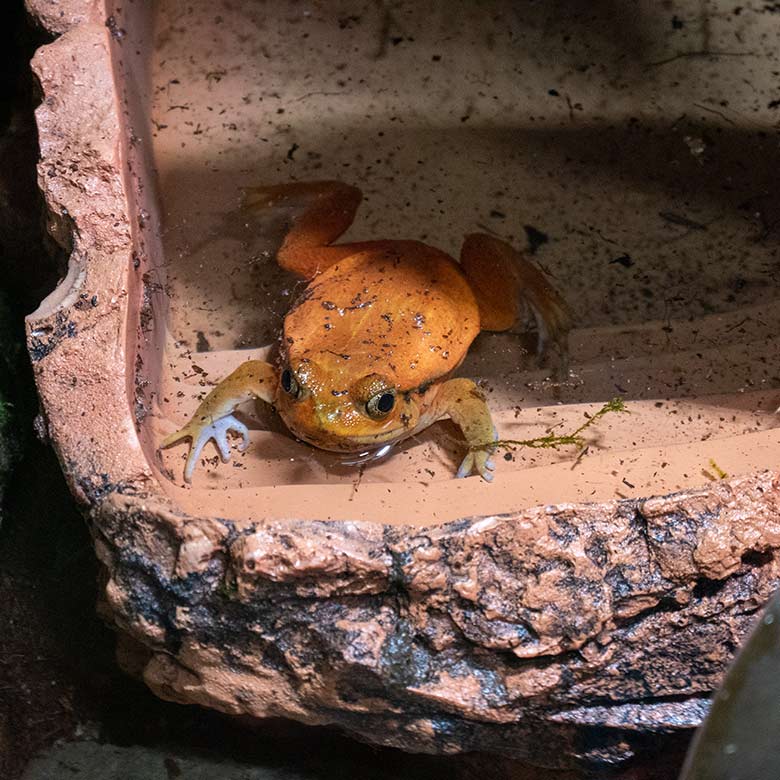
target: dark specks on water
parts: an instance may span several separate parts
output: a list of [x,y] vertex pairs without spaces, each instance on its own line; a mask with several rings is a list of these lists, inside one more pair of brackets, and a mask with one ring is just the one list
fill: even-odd
[[634,265],[634,261],[628,253],[624,253],[624,254],[609,261],[610,264],[618,264],[626,268],[630,268]]
[[425,317],[422,313],[418,312],[414,315],[413,320],[414,323],[413,327],[417,329],[421,329],[425,322]]
[[538,249],[549,241],[549,236],[531,225],[524,225],[524,228],[528,242],[529,250],[530,254],[535,254]]

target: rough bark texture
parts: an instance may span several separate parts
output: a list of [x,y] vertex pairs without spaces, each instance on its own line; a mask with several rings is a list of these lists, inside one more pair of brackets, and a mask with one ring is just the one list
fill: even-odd
[[644,733],[696,726],[706,710],[706,701],[758,609],[777,585],[779,571],[772,552],[780,543],[778,475],[767,473],[696,492],[655,499],[533,509],[515,516],[474,519],[428,529],[333,523],[235,524],[191,517],[178,524],[163,513],[144,510],[145,498],[111,492],[94,512],[99,554],[111,576],[105,593],[114,619],[147,650],[139,665],[148,684],[162,696],[255,716],[286,715],[311,723],[337,723],[369,740],[422,751],[491,750],[540,762],[569,764],[575,757],[610,761],[627,755]]
[[27,9],[31,16],[39,22],[44,29],[53,34],[61,34],[89,19],[98,20],[99,6],[91,0],[68,0],[64,2],[60,0],[26,0]]
[[780,473],[766,472],[667,497],[593,504],[538,507],[509,516],[473,518],[435,527],[288,521],[247,523],[182,515],[159,491],[137,438],[128,400],[133,363],[126,333],[138,288],[123,166],[128,133],[114,96],[110,41],[117,28],[99,3],[37,2],[30,4],[50,30],[67,33],[37,53],[34,64],[45,94],[38,116],[41,139],[40,181],[51,213],[53,233],[72,250],[70,276],[51,300],[28,321],[28,343],[49,428],[72,489],[88,510],[97,552],[106,572],[103,609],[121,631],[120,659],[163,697],[257,718],[282,715],[310,723],[333,723],[366,740],[412,750],[444,753],[480,749],[557,765],[618,760],[631,754],[646,734],[694,727],[750,621],[780,579],[775,552],[780,546]]

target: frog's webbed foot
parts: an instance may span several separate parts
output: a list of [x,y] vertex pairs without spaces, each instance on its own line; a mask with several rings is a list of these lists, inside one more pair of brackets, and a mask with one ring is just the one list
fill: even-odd
[[[456,474],[456,478],[464,478],[474,474],[481,476],[486,482],[492,482],[494,477],[495,463],[491,456],[495,453],[496,447],[487,443],[472,445],[460,465]],[[493,427],[493,441],[498,441],[498,436],[496,430]]]
[[568,311],[558,295],[545,299],[542,306],[530,296],[526,297],[521,289],[520,299],[526,310],[525,322],[528,329],[537,333],[537,341],[536,352],[539,363],[543,364],[548,352],[548,348],[552,345],[559,357],[559,373],[564,380],[568,375],[568,334],[571,327]]
[[560,359],[560,374],[564,379],[568,374],[568,334],[571,328],[571,318],[566,303],[543,272],[520,252],[507,243],[490,235],[477,233],[467,236],[462,248],[460,262],[477,300],[482,329],[493,331],[507,331],[521,321],[523,312],[535,323],[537,334],[537,352],[541,362],[550,346],[555,347]]
[[243,452],[249,444],[248,428],[232,414],[240,404],[251,399],[260,399],[269,403],[273,402],[277,377],[273,366],[263,361],[251,360],[242,364],[216,386],[199,405],[190,421],[179,430],[165,438],[160,445],[161,449],[169,447],[185,439],[190,439],[191,443],[185,466],[184,480],[190,482],[199,457],[204,447],[210,440],[214,441],[223,462],[230,460],[230,445],[226,437],[229,431],[237,432],[243,438],[238,448]]
[[248,427],[231,414],[217,419],[207,418],[193,420],[182,428],[164,439],[160,445],[163,449],[171,446],[186,438],[191,440],[184,471],[184,480],[189,483],[203,449],[209,441],[213,440],[223,463],[230,461],[230,444],[227,438],[228,431],[233,431],[241,435],[242,441],[237,445],[237,449],[243,453],[250,443]]

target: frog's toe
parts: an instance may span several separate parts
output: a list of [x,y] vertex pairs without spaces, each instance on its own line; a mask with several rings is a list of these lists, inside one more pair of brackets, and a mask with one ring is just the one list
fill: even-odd
[[486,481],[491,482],[494,477],[494,473],[495,463],[489,456],[488,452],[484,450],[476,450],[468,453],[464,458],[456,474],[456,478],[464,478],[476,473]]
[[192,422],[164,439],[159,448],[166,448],[186,438],[190,438],[191,442],[184,470],[184,480],[190,483],[199,458],[205,446],[212,439],[219,452],[222,462],[228,462],[230,458],[230,445],[227,438],[227,432],[233,431],[241,435],[242,440],[238,446],[239,451],[245,451],[249,443],[249,435],[248,428],[233,415],[226,415],[207,424],[196,424]]
[[[456,475],[457,478],[464,478],[473,474],[477,474],[486,481],[491,482],[494,476],[495,463],[491,456],[496,449],[492,447],[469,450],[461,463]],[[498,439],[494,429],[494,441]]]
[[244,451],[249,443],[249,435],[247,427],[231,414],[214,421],[202,430],[193,448],[198,447],[202,449],[209,440],[213,439],[221,457],[222,462],[228,462],[230,458],[230,444],[227,438],[227,433],[232,430],[241,435],[243,439],[239,445],[239,451]]
[[461,479],[471,475],[474,467],[474,452],[469,452],[464,458],[460,465],[456,474],[456,478]]
[[229,462],[231,456],[230,449],[230,444],[227,438],[228,431],[233,431],[242,435],[242,440],[238,447],[239,451],[245,451],[249,443],[249,433],[247,427],[232,415],[228,415],[212,422],[203,428],[193,443],[185,469],[185,480],[189,482],[200,454],[203,448],[209,440],[213,440],[218,450],[223,463]]
[[529,303],[528,307],[537,335],[537,343],[536,352],[540,365],[544,364],[550,345],[553,345],[559,356],[560,363],[559,370],[560,375],[564,378],[568,375],[568,335],[570,328],[570,318],[565,306],[549,300],[546,310]]
[[476,470],[483,479],[488,482],[492,482],[494,477],[495,462],[493,460],[490,456],[491,452],[480,453],[485,457],[476,459]]
[[166,449],[186,438],[191,438],[192,436],[189,425],[187,425],[164,438],[159,445],[159,449]]

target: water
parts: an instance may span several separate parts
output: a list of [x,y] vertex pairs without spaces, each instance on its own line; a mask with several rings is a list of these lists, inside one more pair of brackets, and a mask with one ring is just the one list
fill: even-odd
[[[419,3],[179,2],[157,2],[154,63],[153,137],[162,195],[166,287],[170,296],[168,370],[163,380],[161,414],[182,421],[216,378],[225,374],[251,349],[271,343],[301,284],[273,262],[285,215],[248,219],[239,207],[241,187],[292,180],[339,179],[360,186],[366,198],[346,239],[417,238],[457,255],[465,232],[489,231],[525,249],[535,237],[537,259],[570,304],[578,332],[572,339],[573,377],[559,388],[526,352],[530,342],[518,334],[482,334],[459,372],[482,384],[502,436],[516,439],[574,427],[614,394],[636,403],[632,421],[604,419],[587,453],[633,451],[719,439],[775,425],[769,410],[779,386],[771,336],[780,320],[777,168],[772,70],[776,56],[764,26],[780,24],[712,2],[705,17],[699,3],[634,4],[630,16],[608,4],[539,3],[431,2],[422,15]],[[208,467],[200,476],[202,486],[229,487],[299,483],[353,484],[356,470],[289,438],[273,415],[262,411],[250,452],[235,461],[239,467]],[[450,424],[437,424],[393,455],[362,470],[362,481],[412,482],[449,480],[462,453]],[[631,477],[616,478],[607,496],[701,481],[701,469],[682,467],[665,484],[649,461]],[[499,464],[506,473],[558,464],[569,472],[577,453],[521,450]],[[165,460],[173,474],[180,468],[178,451]]]

